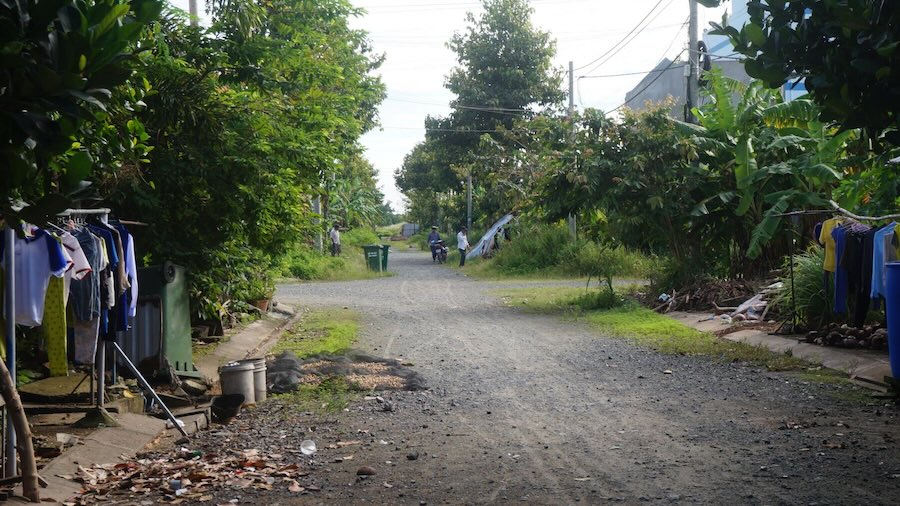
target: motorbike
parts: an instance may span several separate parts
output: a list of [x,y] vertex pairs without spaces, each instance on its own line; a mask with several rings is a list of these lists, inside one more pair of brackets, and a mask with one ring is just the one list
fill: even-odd
[[439,263],[443,263],[447,261],[447,257],[449,249],[445,244],[443,240],[439,240],[432,243],[432,247],[434,248],[435,252],[435,256]]

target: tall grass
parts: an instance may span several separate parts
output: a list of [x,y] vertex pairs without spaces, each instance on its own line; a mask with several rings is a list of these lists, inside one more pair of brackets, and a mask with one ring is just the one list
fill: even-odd
[[378,235],[370,229],[360,228],[346,231],[341,235],[342,249],[342,256],[332,257],[328,251],[329,244],[326,237],[326,252],[320,252],[305,244],[298,245],[283,258],[279,269],[281,276],[305,280],[337,280],[360,279],[375,277],[379,274],[368,270],[360,248],[364,245],[380,243]]
[[653,257],[619,246],[604,245],[584,240],[573,240],[563,224],[554,225],[532,225],[516,231],[512,241],[504,243],[491,262],[491,270],[510,275],[525,275],[537,273],[553,274],[564,276],[588,276],[606,279],[613,277],[629,277],[644,278],[650,275],[658,261]]
[[[825,253],[823,248],[814,246],[804,252],[794,256],[794,288],[792,297],[790,273],[790,257],[785,259],[782,278],[783,286],[776,294],[773,300],[773,304],[781,314],[790,315],[792,310],[792,302],[796,302],[797,316],[811,328],[820,328],[830,321],[832,313],[825,290],[823,265]],[[829,290],[833,292],[833,288],[829,285]]]

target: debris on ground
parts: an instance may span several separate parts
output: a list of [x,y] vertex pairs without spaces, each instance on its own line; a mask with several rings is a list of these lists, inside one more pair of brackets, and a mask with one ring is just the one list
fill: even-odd
[[857,348],[881,350],[887,349],[887,329],[878,324],[865,326],[861,328],[852,327],[846,324],[840,325],[833,322],[820,331],[810,331],[799,341],[824,346],[832,346],[846,348]]
[[353,352],[338,356],[322,355],[301,359],[289,351],[281,354],[267,364],[267,380],[268,390],[273,393],[284,393],[294,391],[301,385],[317,386],[329,378],[341,377],[358,388],[365,390],[421,390],[425,388],[425,381],[420,375],[397,360],[379,358]]
[[257,449],[228,450],[218,453],[205,453],[182,446],[170,454],[162,454],[121,463],[97,465],[88,468],[79,466],[75,476],[60,476],[80,482],[83,487],[82,494],[63,504],[83,505],[106,501],[124,502],[129,501],[152,504],[163,503],[171,504],[207,502],[224,490],[238,491],[244,489],[272,490],[278,488],[297,494],[316,489],[314,485],[304,486],[297,480],[309,474],[302,465],[295,462],[287,462],[281,454],[264,453]]
[[649,301],[655,311],[666,313],[674,311],[705,311],[712,310],[718,307],[722,309],[730,307],[734,310],[738,305],[759,292],[758,284],[742,279],[736,280],[711,280],[696,282],[687,286],[667,291]]

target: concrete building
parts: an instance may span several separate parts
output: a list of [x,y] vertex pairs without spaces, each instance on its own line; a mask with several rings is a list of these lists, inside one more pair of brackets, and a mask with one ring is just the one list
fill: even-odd
[[[686,62],[664,59],[632,89],[626,93],[625,102],[627,107],[636,110],[640,110],[646,107],[648,103],[658,103],[671,98],[675,101],[670,113],[672,117],[680,119],[684,117],[687,71]],[[709,34],[709,30],[703,30],[702,39],[708,49],[713,68],[721,68],[724,75],[743,82],[750,82],[751,78],[746,73],[728,38],[723,36]],[[728,16],[728,24],[739,29],[749,21],[746,2],[732,1],[732,11]],[[782,91],[786,100],[792,100],[807,93],[803,82],[795,83],[788,82],[783,86]],[[704,103],[704,97],[701,92],[700,103]]]

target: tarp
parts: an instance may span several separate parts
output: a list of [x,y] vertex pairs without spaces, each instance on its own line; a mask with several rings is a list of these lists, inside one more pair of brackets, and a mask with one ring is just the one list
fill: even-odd
[[466,256],[467,260],[475,258],[484,254],[488,250],[492,240],[499,230],[502,227],[509,223],[514,218],[514,214],[507,214],[491,226],[491,227],[479,241],[470,251]]

